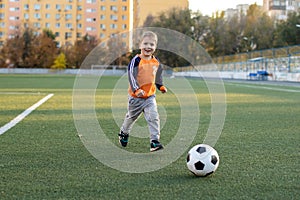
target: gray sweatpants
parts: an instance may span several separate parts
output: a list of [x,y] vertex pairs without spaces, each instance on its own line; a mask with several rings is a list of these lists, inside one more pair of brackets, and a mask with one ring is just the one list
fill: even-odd
[[136,121],[141,114],[143,112],[149,128],[150,136],[150,141],[153,140],[158,140],[159,142],[160,134],[160,123],[156,100],[154,95],[146,99],[139,98],[135,98],[130,96],[128,98],[128,110],[125,117],[123,124],[121,128],[122,131],[129,134],[135,121]]

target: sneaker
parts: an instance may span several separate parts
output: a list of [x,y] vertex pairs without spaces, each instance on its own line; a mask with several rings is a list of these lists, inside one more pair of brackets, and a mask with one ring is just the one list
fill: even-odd
[[163,149],[164,148],[162,144],[158,141],[156,140],[152,140],[150,144],[150,152],[151,152]]
[[124,134],[122,130],[118,135],[119,137],[119,143],[124,147],[126,147],[128,142],[129,134],[125,133]]

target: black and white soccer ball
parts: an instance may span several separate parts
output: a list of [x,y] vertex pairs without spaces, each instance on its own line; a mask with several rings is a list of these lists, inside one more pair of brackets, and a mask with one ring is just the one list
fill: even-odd
[[198,144],[191,148],[188,153],[187,158],[187,166],[190,171],[195,175],[198,176],[203,176],[201,177],[207,176],[215,172],[219,165],[220,159],[219,161],[219,156],[216,150],[212,147],[206,144]]

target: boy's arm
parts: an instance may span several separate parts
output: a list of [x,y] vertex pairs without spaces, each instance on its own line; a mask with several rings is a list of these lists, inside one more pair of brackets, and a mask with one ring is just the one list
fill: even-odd
[[140,87],[137,81],[138,66],[140,61],[140,58],[137,56],[135,56],[130,62],[128,66],[128,78],[131,89],[133,92],[137,91]]
[[156,75],[156,79],[155,82],[156,86],[162,93],[166,93],[167,92],[167,88],[163,85],[163,79],[162,77],[163,69],[161,65],[162,64],[160,64],[157,71]]

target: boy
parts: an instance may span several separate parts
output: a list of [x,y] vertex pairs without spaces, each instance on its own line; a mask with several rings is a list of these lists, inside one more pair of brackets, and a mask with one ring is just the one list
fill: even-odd
[[159,142],[160,136],[160,123],[155,96],[156,87],[163,93],[167,93],[167,88],[163,86],[162,77],[162,68],[159,62],[153,55],[156,49],[158,40],[157,36],[154,32],[148,31],[142,35],[142,40],[140,44],[140,49],[141,53],[136,55],[130,62],[128,68],[129,89],[128,90],[129,95],[128,100],[128,110],[125,117],[124,121],[119,134],[119,141],[122,146],[126,147],[128,142],[129,134],[134,123],[143,112],[149,128],[150,136],[150,150],[151,152],[163,149],[163,145]]

